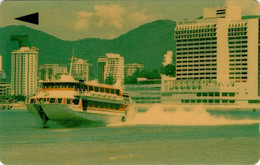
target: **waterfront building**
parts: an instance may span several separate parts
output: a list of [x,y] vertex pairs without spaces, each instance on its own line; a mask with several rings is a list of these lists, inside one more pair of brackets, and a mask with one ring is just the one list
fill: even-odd
[[174,100],[177,102],[188,103],[228,103],[232,104],[237,103],[246,103],[259,102],[260,90],[260,85],[259,70],[260,65],[259,44],[259,18],[255,18],[241,19],[241,11],[240,7],[229,6],[231,7],[225,7],[205,8],[203,14],[203,18],[191,21],[187,21],[179,22],[175,29],[176,51],[176,80],[165,80],[162,84],[164,91],[162,91],[163,102],[170,102]]
[[74,56],[73,55],[70,68],[70,72],[74,79],[77,80],[82,80],[89,81],[89,65],[91,65],[87,62],[88,61],[81,58],[78,58]]
[[98,83],[105,83],[105,78],[104,77],[106,62],[106,57],[102,57],[98,58],[97,64],[98,70],[97,68],[98,76]]
[[130,84],[124,85],[125,91],[128,92],[129,95],[136,103],[141,104],[160,103],[161,101],[161,80],[155,79],[148,80],[147,78],[138,78],[137,80],[137,84]]
[[98,82],[103,83],[104,83],[106,79],[111,75],[115,83],[118,80],[123,80],[124,78],[124,57],[123,57],[118,54],[108,53],[107,52],[106,57],[102,57],[98,58]]
[[2,57],[0,54],[0,81],[2,81],[6,79],[6,74],[2,68],[3,68],[3,67],[2,63],[3,65],[2,61]]
[[0,97],[5,97],[11,95],[11,84],[7,82],[0,82]]
[[37,81],[38,67],[38,48],[34,47],[21,47],[17,50],[13,50],[11,53],[11,88],[12,92],[10,92],[14,95],[17,95],[30,96],[35,94],[37,89],[37,85],[38,79]]
[[138,70],[139,71],[143,70],[144,69],[144,65],[142,64],[134,63],[132,64],[126,64],[124,65],[124,69],[125,77],[130,76],[131,76],[135,73],[134,72]]
[[39,76],[40,80],[47,81],[51,80],[55,80],[59,79],[62,74],[66,74],[68,73],[67,68],[66,66],[61,66],[58,64],[45,64],[41,66],[40,65],[39,72]]

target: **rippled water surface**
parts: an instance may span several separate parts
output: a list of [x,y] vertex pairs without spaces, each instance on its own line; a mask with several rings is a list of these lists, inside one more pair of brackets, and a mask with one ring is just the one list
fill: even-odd
[[159,111],[156,107],[146,112],[138,113],[134,120],[122,124],[120,123],[106,126],[86,125],[66,127],[53,123],[49,123],[50,128],[42,128],[34,116],[30,114],[25,110],[20,110],[0,111],[0,159],[2,163],[7,164],[256,164],[260,157],[260,149],[259,120],[243,119],[230,120],[217,113],[209,113],[205,111],[197,111],[165,112]]

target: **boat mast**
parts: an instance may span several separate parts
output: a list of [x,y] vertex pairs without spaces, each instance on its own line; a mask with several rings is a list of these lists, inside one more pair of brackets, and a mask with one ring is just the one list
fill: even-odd
[[74,57],[74,45],[73,47],[72,58],[71,57],[70,69],[69,74],[71,77],[72,69],[72,65]]

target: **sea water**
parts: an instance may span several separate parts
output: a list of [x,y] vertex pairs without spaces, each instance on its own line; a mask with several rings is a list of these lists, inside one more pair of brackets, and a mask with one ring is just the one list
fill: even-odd
[[[163,109],[157,106],[155,106],[146,111],[139,112],[134,119],[123,123],[110,124],[105,126],[91,125],[73,125],[64,127],[53,122],[48,123],[50,128],[42,128],[37,119],[25,110],[12,110],[0,111],[0,161],[4,164],[74,164],[179,164],[251,164],[255,164],[259,161],[260,155],[259,112],[254,112],[232,113],[233,117],[229,117],[223,113],[217,111],[213,113],[202,109],[195,109],[191,111]],[[244,115],[249,117],[240,118]]]

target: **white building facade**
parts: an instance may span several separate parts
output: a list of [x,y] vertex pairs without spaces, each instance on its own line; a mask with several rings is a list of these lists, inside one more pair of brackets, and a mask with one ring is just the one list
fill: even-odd
[[2,57],[0,54],[0,81],[1,81],[5,80],[6,76],[6,74],[3,69],[3,66],[2,63],[3,65],[2,61]]
[[144,65],[142,64],[134,63],[132,64],[126,64],[124,65],[124,69],[125,77],[132,76],[133,75],[135,71],[139,70],[140,71],[144,69]]
[[74,57],[73,56],[70,68],[71,70],[71,74],[75,80],[82,80],[89,81],[89,68],[90,64],[87,62],[88,61],[80,58]]
[[[98,76],[99,82],[103,81],[104,82],[110,76],[112,76],[114,81],[121,80],[123,81],[124,77],[124,57],[120,56],[119,54],[107,53],[105,57],[98,58]],[[105,76],[102,76],[103,75]]]
[[66,74],[68,73],[67,68],[66,66],[61,66],[58,64],[45,64],[41,66],[40,65],[39,71],[40,69],[39,74],[40,81],[41,80],[47,81],[51,80],[55,80],[59,79],[59,78],[62,74]]
[[37,73],[38,75],[38,48],[34,47],[28,48],[30,47],[20,47],[19,50],[15,50],[11,52],[11,94],[16,95],[31,96],[35,94],[37,89],[38,78]]
[[[229,6],[231,7],[225,7],[205,8],[203,14],[203,18],[192,21],[185,21],[178,23],[175,29],[176,49],[176,81],[170,82],[165,82],[163,89],[168,92],[164,93],[165,96],[173,96],[185,98],[181,102],[208,103],[235,103],[235,100],[246,101],[251,99],[257,101],[260,95],[259,65],[260,67],[259,52],[259,18],[241,19],[241,11],[240,7]],[[202,99],[193,99],[199,97]]]

